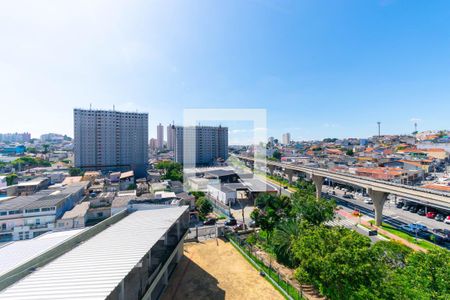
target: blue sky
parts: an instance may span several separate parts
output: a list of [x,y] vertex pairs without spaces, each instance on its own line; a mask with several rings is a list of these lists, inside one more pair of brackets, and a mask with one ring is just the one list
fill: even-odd
[[419,129],[450,129],[450,1],[292,1],[246,0],[232,1],[88,1],[0,1],[0,132],[29,131],[34,135],[49,132],[73,134],[73,107],[112,108],[148,112],[150,116],[150,137],[155,136],[157,123],[182,122],[183,108],[267,108],[268,135],[279,137],[288,130],[294,139],[311,139],[329,137],[359,137],[373,135],[377,130],[376,121],[382,121],[382,133],[407,133],[413,130],[413,120],[418,119]]

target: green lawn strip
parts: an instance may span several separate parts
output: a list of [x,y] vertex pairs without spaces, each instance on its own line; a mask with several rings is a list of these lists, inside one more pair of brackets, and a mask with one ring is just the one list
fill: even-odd
[[[284,293],[287,293],[291,297],[296,300],[301,300],[305,298],[299,297],[298,291],[292,286],[288,283],[283,281],[278,282],[278,278],[273,271],[270,271],[269,268],[246,249],[239,246],[237,242],[235,242],[233,238],[229,238],[231,243],[245,259],[258,270],[259,269],[264,271],[266,280],[278,291],[279,291],[282,296],[288,299]],[[271,281],[268,276],[274,281],[278,284],[278,286]],[[256,268],[255,263],[259,267]],[[282,292],[280,288],[284,290]],[[296,291],[293,294],[292,291]],[[246,255],[242,254],[245,253]]]
[[[438,249],[442,249],[442,247],[436,245],[428,241],[419,238],[415,239],[416,238],[412,236],[405,232],[395,228],[393,226],[383,222],[381,228],[391,233],[408,241],[424,248],[425,249],[429,250]],[[368,221],[373,224],[374,223],[373,219],[372,221]]]

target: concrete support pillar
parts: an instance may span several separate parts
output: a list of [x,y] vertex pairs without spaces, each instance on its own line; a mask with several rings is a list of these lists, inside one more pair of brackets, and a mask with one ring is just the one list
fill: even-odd
[[312,174],[311,177],[312,180],[315,185],[316,189],[316,198],[319,200],[321,197],[322,190],[322,186],[324,181],[324,177]]
[[184,245],[182,242],[182,244],[177,251],[177,255],[176,260],[177,263],[180,262],[181,259],[183,255],[184,249]]
[[293,180],[294,171],[289,169],[286,169],[285,172],[288,177],[289,184],[292,184]]
[[373,203],[375,210],[375,223],[378,227],[382,225],[382,219],[383,215],[382,215],[384,203],[385,203],[389,194],[389,193],[379,191],[375,191],[371,189],[368,189],[368,193],[373,202]]
[[275,166],[273,165],[269,165],[267,166],[269,170],[269,174],[272,176],[273,176],[275,168]]
[[168,280],[169,274],[168,276],[168,271],[167,269],[164,271],[163,280],[164,285],[167,285],[168,284]]

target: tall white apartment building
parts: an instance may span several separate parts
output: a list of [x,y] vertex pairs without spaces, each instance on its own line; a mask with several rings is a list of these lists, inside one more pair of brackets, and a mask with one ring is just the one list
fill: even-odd
[[157,127],[157,148],[159,149],[163,149],[164,145],[164,128],[162,124],[160,123]]
[[181,163],[188,167],[199,166],[212,165],[216,163],[218,159],[226,160],[228,157],[228,128],[219,126],[218,127],[208,126],[191,126],[189,127],[175,126],[175,161]]
[[291,138],[290,133],[284,133],[282,136],[282,142],[285,146],[286,145],[290,144],[291,140]]
[[174,150],[175,140],[175,126],[171,124],[170,123],[167,127],[167,146],[168,150]]
[[81,168],[87,170],[134,170],[136,177],[145,177],[148,163],[148,113],[143,113],[123,112],[103,110],[81,109],[74,109],[74,143],[75,167]]

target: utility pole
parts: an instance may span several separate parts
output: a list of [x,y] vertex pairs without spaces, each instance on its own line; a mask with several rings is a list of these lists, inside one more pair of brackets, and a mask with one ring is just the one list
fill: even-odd
[[413,132],[417,133],[417,122],[414,123],[415,131]]
[[381,129],[380,131],[381,122],[379,121],[377,122],[378,126],[378,137],[381,137]]

